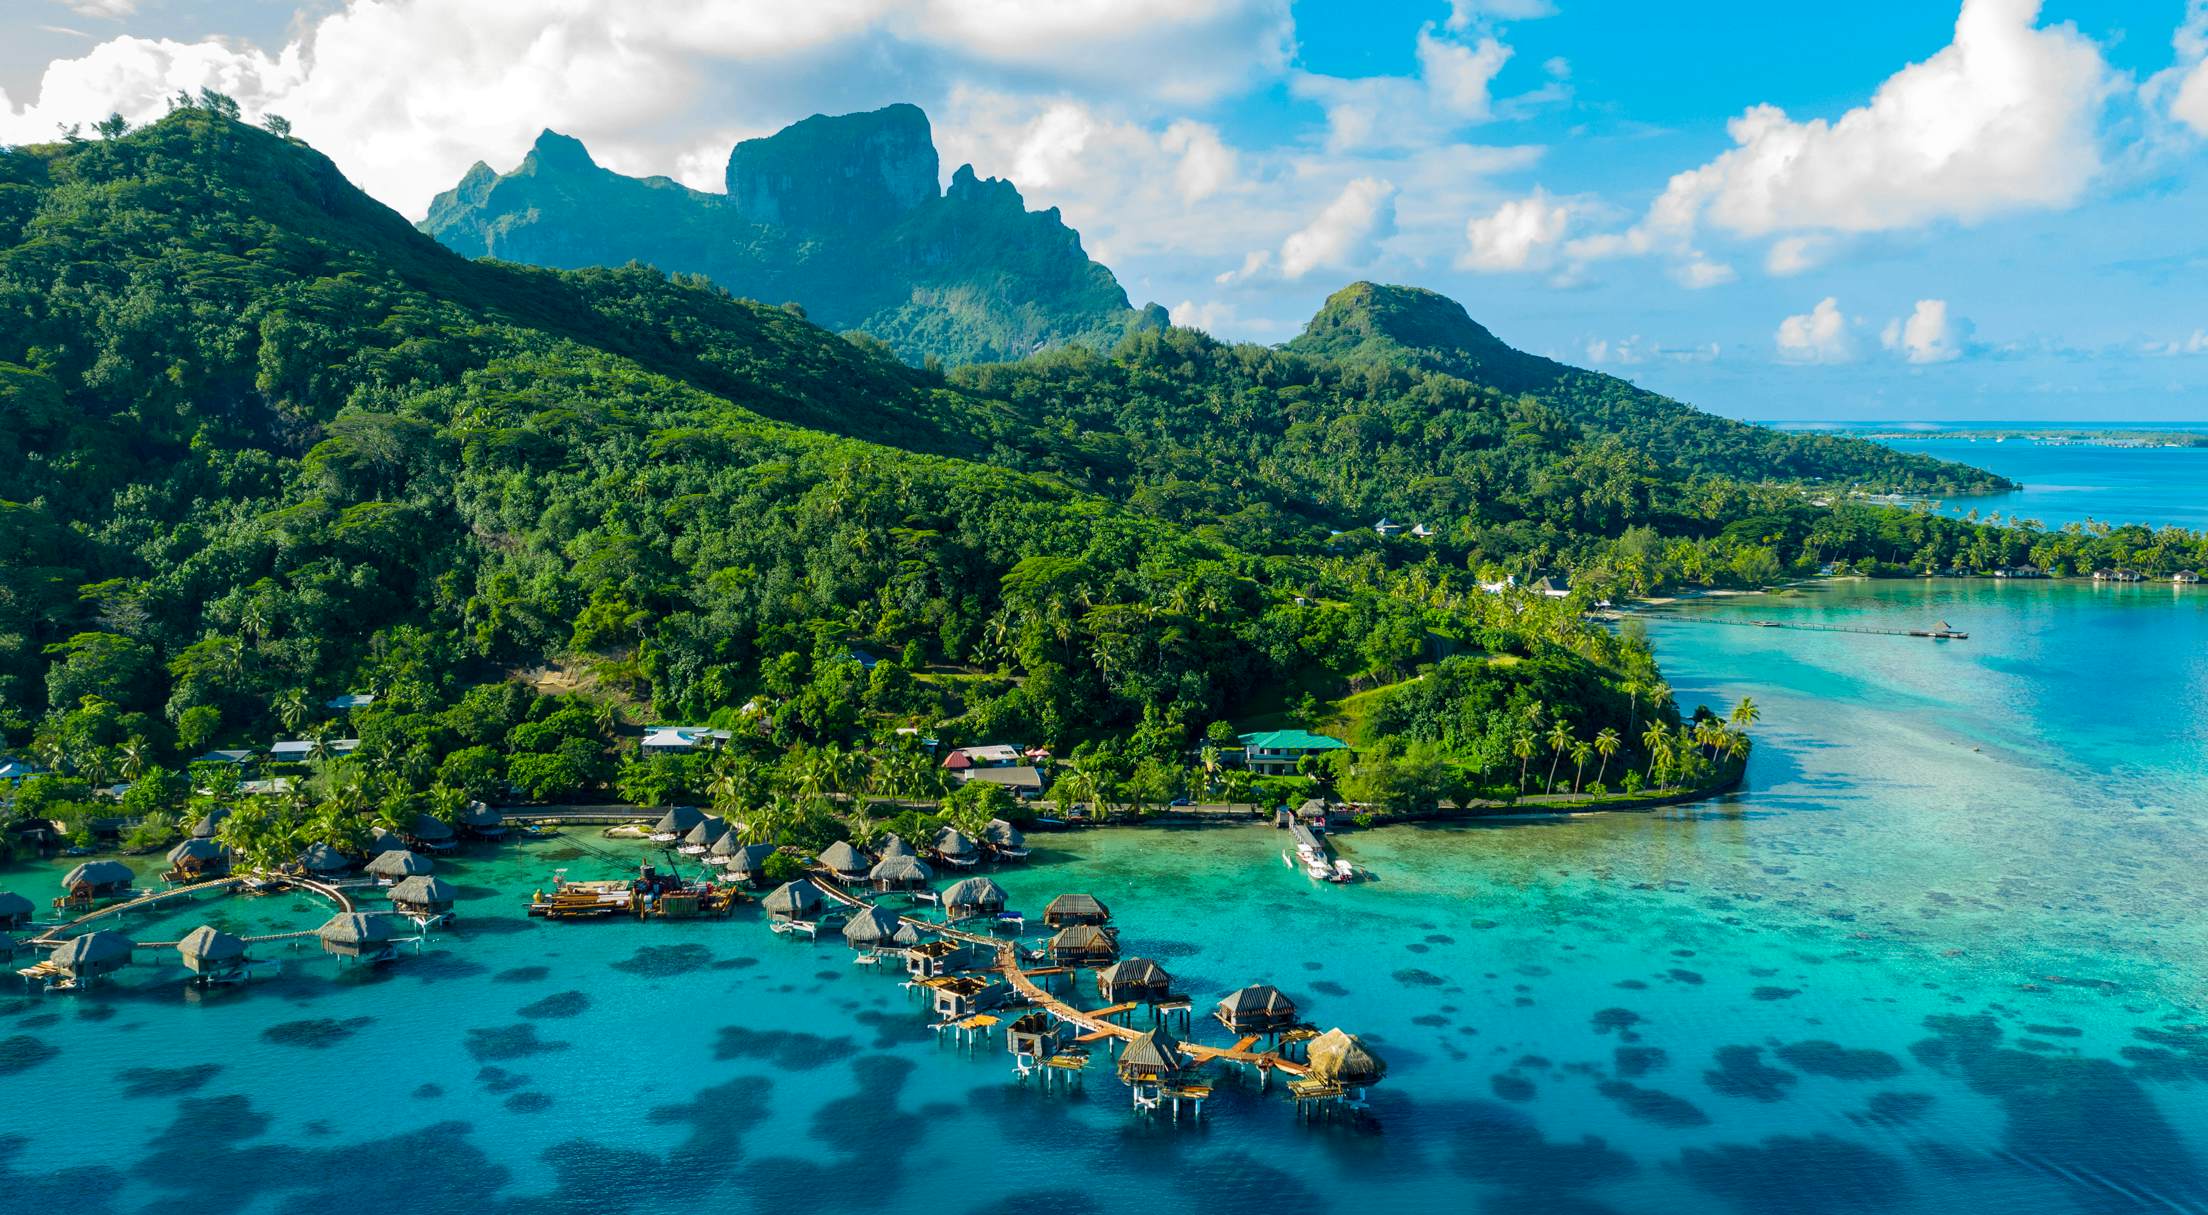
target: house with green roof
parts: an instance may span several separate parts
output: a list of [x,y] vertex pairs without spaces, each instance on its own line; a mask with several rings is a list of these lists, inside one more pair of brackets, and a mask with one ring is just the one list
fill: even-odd
[[1245,765],[1252,771],[1261,775],[1293,775],[1296,771],[1298,762],[1303,756],[1348,749],[1348,744],[1338,739],[1298,729],[1286,729],[1243,734],[1238,737],[1244,751]]

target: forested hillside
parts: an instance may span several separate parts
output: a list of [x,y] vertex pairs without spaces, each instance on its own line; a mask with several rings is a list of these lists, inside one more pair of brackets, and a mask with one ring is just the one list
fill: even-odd
[[772,303],[795,302],[825,328],[860,331],[883,341],[909,362],[1015,358],[1059,344],[1109,345],[1133,328],[1162,326],[1161,310],[1134,311],[1112,273],[1089,258],[1054,210],[1029,213],[1014,185],[960,168],[944,191],[927,117],[915,106],[895,105],[870,113],[812,117],[769,137],[740,142],[731,153],[724,194],[692,190],[667,178],[628,178],[597,165],[580,142],[547,130],[517,169],[502,176],[481,163],[434,203],[421,228],[460,253],[557,268],[614,267],[637,261],[672,273],[701,274],[738,295]]

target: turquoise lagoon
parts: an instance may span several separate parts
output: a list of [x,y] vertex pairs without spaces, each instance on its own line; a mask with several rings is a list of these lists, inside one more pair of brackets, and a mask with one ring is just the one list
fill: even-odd
[[[1349,888],[1315,886],[1280,863],[1281,835],[1265,827],[1117,830],[1036,838],[1036,859],[999,875],[1021,908],[1082,888],[1111,903],[1131,951],[1156,956],[1200,999],[1261,979],[1289,990],[1316,1020],[1364,1033],[1393,1066],[1362,1125],[1300,1125],[1283,1097],[1224,1085],[1199,1126],[1144,1122],[1101,1062],[1078,1091],[1047,1093],[1015,1079],[999,1043],[967,1051],[937,1040],[906,993],[841,947],[773,937],[750,911],[725,924],[545,924],[523,918],[520,902],[555,869],[612,873],[617,862],[556,838],[440,862],[465,891],[461,925],[392,967],[353,973],[312,952],[273,952],[281,970],[244,989],[194,999],[174,968],[136,967],[104,991],[0,1006],[0,1212],[281,1211],[388,1203],[414,1212],[764,1210],[1299,1212],[1344,1209],[1855,1211],[2208,1209],[2208,836],[2208,595],[2157,588],[1857,582],[1694,608],[1699,615],[1896,625],[1943,617],[1973,634],[1965,643],[1666,622],[1651,627],[1685,705],[1754,696],[1765,712],[1746,790],[1716,803],[1670,812],[1351,832],[1342,844],[1377,880]],[[315,924],[323,911],[290,896],[209,904],[130,931],[170,937],[204,917],[247,927]],[[44,867],[0,872],[0,886],[49,888]]]

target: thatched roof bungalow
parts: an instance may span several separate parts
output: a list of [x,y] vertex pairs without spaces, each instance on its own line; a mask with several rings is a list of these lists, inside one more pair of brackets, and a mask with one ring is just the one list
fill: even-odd
[[1046,949],[1052,964],[1068,967],[1091,967],[1108,965],[1119,957],[1117,940],[1100,926],[1088,924],[1075,924],[1059,930],[1049,941]]
[[846,942],[855,948],[882,948],[894,946],[902,921],[897,914],[887,909],[876,906],[869,906],[853,914],[844,925],[843,934]]
[[819,863],[840,879],[848,883],[863,881],[867,876],[872,864],[867,857],[850,843],[838,840],[821,851],[818,857]]
[[434,871],[434,863],[428,858],[412,851],[403,849],[396,851],[387,851],[372,856],[363,868],[363,873],[388,882],[392,882],[411,877],[430,874]]
[[984,837],[992,852],[1001,859],[1021,859],[1027,856],[1024,834],[1009,821],[994,818],[989,824]]
[[111,931],[96,931],[66,940],[53,951],[48,959],[72,978],[81,982],[118,969],[131,961],[136,944],[124,934]]
[[823,892],[810,879],[800,878],[777,887],[763,898],[762,905],[772,918],[784,920],[807,920],[815,918],[824,900]]
[[1355,1036],[1335,1027],[1308,1042],[1306,1056],[1312,1078],[1339,1085],[1346,1089],[1361,1088],[1377,1082],[1385,1076],[1387,1065]]
[[1053,898],[1044,911],[1045,924],[1054,929],[1075,925],[1103,925],[1110,921],[1110,911],[1100,900],[1086,893],[1065,893]]
[[1219,1002],[1214,1015],[1226,1029],[1237,1034],[1263,1034],[1276,1033],[1297,1024],[1298,1009],[1293,1001],[1271,985],[1253,984],[1230,994]]
[[186,934],[175,947],[184,966],[196,975],[204,977],[223,975],[239,970],[245,964],[247,951],[245,942],[235,935],[204,925]]
[[754,843],[742,845],[731,850],[724,860],[725,872],[733,878],[756,884],[764,879],[768,860],[777,853],[779,847],[770,843]]
[[316,932],[326,953],[341,957],[375,959],[390,955],[398,929],[388,915],[354,912],[335,915]]
[[218,834],[222,821],[232,813],[232,807],[216,807],[203,816],[194,826],[191,833],[195,838],[212,839]]
[[933,843],[933,852],[942,862],[959,867],[970,867],[980,860],[979,849],[973,839],[955,828],[946,827],[938,834]]
[[436,876],[423,874],[408,877],[390,888],[388,895],[394,910],[406,915],[436,917],[450,915],[457,898],[457,890],[448,882]]
[[915,890],[925,888],[933,877],[932,871],[926,863],[911,855],[889,855],[877,863],[869,873],[869,881],[880,891]]
[[171,867],[170,875],[183,880],[196,880],[220,877],[229,873],[232,861],[230,851],[226,846],[214,840],[192,837],[179,842],[167,853],[166,858]]
[[883,859],[893,856],[913,856],[917,854],[910,844],[894,833],[890,833],[885,836],[878,855]]
[[431,815],[424,813],[416,816],[406,833],[419,850],[425,848],[432,851],[446,851],[455,845],[455,834],[450,826]]
[[135,880],[135,872],[128,866],[116,860],[98,860],[78,864],[62,878],[62,887],[73,896],[98,898],[114,896],[129,892]]
[[1182,1048],[1180,1041],[1165,1027],[1160,1025],[1130,1040],[1121,1055],[1117,1067],[1120,1078],[1128,1084],[1150,1084],[1173,1083],[1190,1067],[1191,1061]]
[[367,858],[373,858],[390,852],[411,851],[405,837],[378,825],[373,832],[364,854]]
[[327,842],[315,842],[304,849],[298,856],[298,864],[309,873],[320,876],[327,876],[342,873],[351,868],[351,861]]
[[700,823],[705,817],[704,811],[694,807],[678,806],[669,809],[650,832],[650,838],[663,842],[683,837]]
[[0,929],[17,929],[26,926],[30,921],[35,909],[34,905],[28,897],[12,892],[0,891]]
[[1152,1004],[1166,1002],[1171,996],[1172,977],[1156,961],[1145,958],[1128,958],[1099,970],[1096,975],[1097,988],[1100,996],[1108,1005],[1132,1001]]
[[503,814],[486,803],[478,800],[471,800],[466,805],[461,814],[461,826],[469,834],[477,838],[489,840],[502,838],[506,832]]
[[726,819],[716,815],[708,815],[703,817],[683,835],[679,851],[689,855],[703,855],[720,839],[730,832]]
[[1006,892],[990,878],[977,876],[962,880],[954,884],[943,893],[941,901],[948,919],[955,920],[995,914],[1003,911],[1006,905]]

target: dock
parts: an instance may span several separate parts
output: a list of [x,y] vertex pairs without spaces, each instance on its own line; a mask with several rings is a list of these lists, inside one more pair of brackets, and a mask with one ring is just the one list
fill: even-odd
[[1967,631],[1954,628],[1943,621],[1934,626],[1922,628],[1899,628],[1786,621],[1767,619],[1740,619],[1666,612],[1636,611],[1619,614],[1620,618],[1626,618],[1695,624],[1889,636],[1900,636],[1942,640],[1968,640],[1970,635]]

